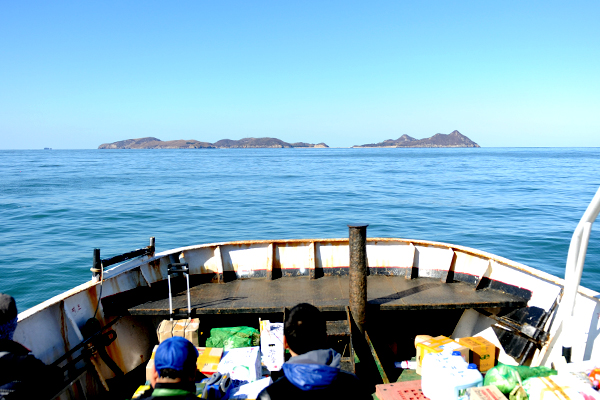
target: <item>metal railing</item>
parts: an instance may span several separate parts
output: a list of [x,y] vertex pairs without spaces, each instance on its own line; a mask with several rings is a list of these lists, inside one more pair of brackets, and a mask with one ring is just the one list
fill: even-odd
[[571,351],[575,337],[574,329],[576,325],[574,319],[574,312],[576,297],[580,284],[592,226],[600,212],[600,188],[599,188],[583,215],[574,232],[570,243],[566,265],[565,276],[564,293],[560,308],[561,321],[563,325],[562,341],[562,353],[568,363],[571,361]]

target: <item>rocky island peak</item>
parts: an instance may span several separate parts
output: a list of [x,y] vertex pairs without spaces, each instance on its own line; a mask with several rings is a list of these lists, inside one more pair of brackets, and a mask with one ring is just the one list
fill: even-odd
[[414,147],[449,148],[479,148],[479,145],[464,135],[461,134],[457,129],[448,134],[438,133],[428,138],[421,139],[417,139],[405,134],[397,139],[388,139],[378,143],[359,145],[352,146],[355,148],[389,147]]

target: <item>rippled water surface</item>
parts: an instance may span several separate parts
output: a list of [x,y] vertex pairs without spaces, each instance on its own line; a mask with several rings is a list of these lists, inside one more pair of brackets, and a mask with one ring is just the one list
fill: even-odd
[[[600,184],[600,148],[485,148],[481,149],[242,149],[218,150],[103,150],[0,151],[0,291],[16,296],[20,312],[91,278],[92,248],[101,248],[103,258],[145,246],[150,236],[155,236],[158,250],[203,243],[230,240],[347,237],[347,222],[369,222],[369,237],[396,237],[442,241],[481,249],[562,277],[570,238],[577,223]],[[592,233],[582,284],[600,292],[600,237],[596,228]]]

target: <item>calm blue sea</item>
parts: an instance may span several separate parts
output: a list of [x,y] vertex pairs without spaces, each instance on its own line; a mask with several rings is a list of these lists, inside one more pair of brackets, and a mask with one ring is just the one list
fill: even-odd
[[[104,258],[148,245],[149,236],[155,236],[158,250],[209,242],[232,240],[347,237],[347,223],[369,222],[368,236],[425,239],[464,245],[494,253],[562,277],[571,233],[600,184],[600,148],[482,148],[478,149],[249,149],[209,150],[64,150],[0,151],[0,291],[16,296],[20,312],[91,278],[92,248],[99,247]],[[585,286],[600,291],[600,234],[594,229],[582,281]]]

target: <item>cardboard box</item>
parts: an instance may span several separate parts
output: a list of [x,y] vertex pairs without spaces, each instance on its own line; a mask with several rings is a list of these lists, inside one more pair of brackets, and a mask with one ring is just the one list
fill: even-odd
[[175,320],[164,320],[160,322],[157,330],[158,340],[161,344],[165,339],[176,336],[184,337],[194,344],[197,348],[199,344],[198,336],[199,336],[199,318],[187,318],[189,319]]
[[262,357],[262,363],[266,366],[269,371],[277,371],[281,370],[284,360],[283,332],[283,323],[271,323],[267,320],[260,320],[260,346]]
[[197,361],[197,369],[205,375],[209,376],[217,372],[218,366],[221,360],[223,353],[223,348],[197,347],[199,354]]
[[499,354],[499,349],[489,341],[481,337],[468,337],[459,339],[460,344],[470,349],[471,353],[468,362],[476,364],[480,372],[484,373],[495,366],[497,362]]
[[154,352],[156,349],[156,345],[154,351],[153,349],[152,357],[148,362],[145,370],[146,382],[150,382],[154,371]]
[[421,372],[422,362],[424,356],[429,353],[439,353],[445,350],[448,351],[459,351],[466,362],[469,362],[470,352],[468,348],[449,338],[444,336],[437,336],[437,337],[426,340],[416,344],[417,355],[416,353],[417,367],[416,371],[420,376]]
[[222,374],[229,373],[233,380],[252,382],[262,378],[262,369],[260,359],[260,351],[258,346],[254,347],[247,347],[231,349],[225,352],[216,370]]
[[546,377],[535,377],[526,379],[523,383],[523,386],[529,395],[529,399],[542,400],[547,400],[600,399],[600,393],[592,388],[589,384],[582,382],[572,375],[566,374],[558,372],[560,374]]
[[[195,347],[198,351],[199,355],[197,361],[197,369],[205,375],[209,376],[217,372],[218,366],[221,360],[223,353],[223,348]],[[151,358],[148,363],[146,369],[146,379],[149,380],[149,375],[153,369],[155,353],[158,347],[158,345],[154,347],[152,353]]]
[[470,390],[470,400],[506,400],[507,398],[496,386],[490,385],[492,386],[475,387]]
[[556,376],[551,376],[547,377],[541,377],[529,378],[524,382],[524,386],[529,396],[529,398],[538,400],[558,400],[579,399],[583,398],[575,388],[571,387],[570,382],[564,382]]

